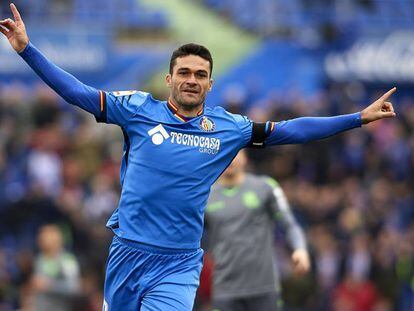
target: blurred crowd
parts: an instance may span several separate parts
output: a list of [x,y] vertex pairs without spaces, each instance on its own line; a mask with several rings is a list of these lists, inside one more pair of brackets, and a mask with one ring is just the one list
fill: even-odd
[[[27,24],[36,24],[38,27],[42,25],[50,26],[51,24],[56,25],[78,25],[94,27],[98,26],[103,27],[108,31],[112,28],[119,30],[133,29],[142,31],[149,30],[153,31],[165,29],[168,25],[168,21],[163,11],[159,10],[149,10],[141,4],[139,0],[90,0],[86,1],[80,0],[13,0]],[[3,18],[10,15],[10,10],[9,5],[11,1],[0,1],[0,14]]]
[[199,0],[203,3],[241,28],[266,37],[279,36],[291,37],[311,44],[333,43],[341,38],[347,38],[351,35],[367,31],[374,33],[383,34],[389,31],[400,29],[413,29],[413,8],[414,4],[412,0],[256,0],[253,5],[251,0]]
[[[101,310],[104,267],[112,232],[105,228],[105,222],[117,205],[120,190],[118,173],[122,150],[122,133],[117,127],[97,124],[93,117],[63,102],[43,85],[29,90],[16,83],[0,89],[0,310],[41,309],[51,302],[55,310]],[[414,102],[412,98],[401,96],[396,105],[398,116],[397,120],[387,120],[325,140],[300,146],[287,146],[251,151],[252,171],[276,178],[285,190],[296,217],[305,230],[313,259],[313,272],[303,278],[292,273],[282,233],[275,231],[275,252],[283,282],[283,293],[286,310],[331,311],[413,311],[414,306]],[[224,104],[231,111],[246,114],[255,120],[281,120],[301,116],[324,116],[357,111],[380,94],[355,84],[333,84],[309,99],[294,90],[257,102],[251,101],[249,94],[228,96]],[[208,287],[204,282],[198,298],[198,311],[208,306]],[[210,277],[204,274],[202,282]]]
[[[111,234],[105,227],[105,221],[117,205],[119,194],[119,164],[122,154],[122,141],[116,127],[98,125],[95,120],[78,109],[60,101],[53,92],[41,85],[35,90],[27,90],[15,84],[2,89],[0,99],[0,290],[0,310],[13,310],[19,307],[29,310],[34,306],[33,300],[47,293],[53,296],[67,294],[72,297],[61,310],[102,310],[102,290],[105,262]],[[45,227],[52,226],[59,236],[53,240],[54,248],[58,249],[55,261],[60,262],[59,256],[64,256],[63,264],[52,264],[53,268],[43,275],[40,287],[37,275],[39,256],[48,251],[42,249],[41,234]],[[51,280],[55,278],[67,282],[65,290],[56,292],[58,286]],[[68,268],[73,273],[79,270],[77,281],[65,276]],[[74,308],[72,304],[84,306]],[[51,256],[46,256],[50,261]]]
[[[291,273],[288,254],[283,242],[283,235],[277,234],[276,249],[280,272],[284,277],[284,296],[287,310],[379,311],[392,310],[414,311],[414,99],[408,96],[393,97],[397,112],[397,120],[386,120],[321,141],[297,146],[284,146],[249,152],[254,163],[253,171],[275,177],[285,190],[297,218],[306,231],[313,259],[313,272],[306,278],[299,278]],[[242,96],[230,93],[228,97],[228,109],[250,116],[253,120],[284,120],[301,116],[326,116],[359,111],[380,96],[383,90],[367,90],[364,85],[357,83],[332,83],[324,91],[306,99],[295,89],[258,102],[251,101],[247,92]]]

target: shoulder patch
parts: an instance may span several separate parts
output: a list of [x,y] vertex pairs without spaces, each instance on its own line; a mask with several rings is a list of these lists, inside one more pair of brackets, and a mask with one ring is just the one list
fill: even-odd
[[136,98],[135,104],[141,105],[146,99],[148,97],[149,93],[133,90],[130,91],[117,91],[108,93],[113,97],[114,104],[118,104],[123,105],[126,103],[128,105],[132,98]]
[[129,96],[138,93],[138,91],[134,90],[131,90],[127,91],[120,91],[110,92],[116,97]]

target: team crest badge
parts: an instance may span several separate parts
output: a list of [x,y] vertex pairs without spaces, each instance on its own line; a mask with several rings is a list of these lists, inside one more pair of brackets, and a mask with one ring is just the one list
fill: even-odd
[[210,132],[214,131],[216,126],[215,124],[210,118],[206,117],[202,117],[200,121],[200,127],[203,131]]

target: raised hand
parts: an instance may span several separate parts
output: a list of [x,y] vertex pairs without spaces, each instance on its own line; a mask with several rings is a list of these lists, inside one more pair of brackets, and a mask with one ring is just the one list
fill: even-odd
[[391,118],[396,116],[392,103],[387,101],[390,96],[396,91],[396,87],[394,87],[362,111],[361,112],[361,119],[363,124],[367,124],[374,121],[385,118]]
[[21,17],[19,12],[13,2],[10,6],[14,19],[14,20],[9,18],[0,21],[0,30],[7,38],[14,50],[19,53],[23,51],[29,43],[29,39],[27,35],[24,23]]

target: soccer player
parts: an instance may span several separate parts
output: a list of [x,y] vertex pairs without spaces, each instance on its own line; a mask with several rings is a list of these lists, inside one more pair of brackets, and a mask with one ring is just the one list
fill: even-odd
[[209,51],[203,46],[192,44],[184,45],[173,52],[166,81],[170,94],[168,101],[155,100],[150,94],[138,91],[116,92],[105,92],[86,85],[52,63],[29,41],[23,21],[16,7],[10,4],[14,19],[0,20],[0,29],[14,49],[41,78],[65,100],[93,114],[99,122],[118,124],[122,129],[125,139],[121,168],[121,196],[119,204],[106,225],[115,233],[109,252],[104,293],[104,306],[106,310],[191,310],[199,281],[203,252],[199,247],[203,228],[203,215],[211,186],[241,149],[249,146],[258,147],[266,145],[293,144],[316,140],[378,120],[395,116],[392,104],[386,101],[395,90],[391,90],[362,111],[353,114],[322,118],[301,118],[279,122],[256,123],[242,116],[231,114],[219,107],[212,109],[205,107],[205,99],[212,86],[213,61]]
[[272,311],[281,310],[282,304],[278,274],[275,266],[273,240],[275,223],[282,225],[285,229],[288,242],[293,251],[291,258],[297,273],[304,273],[309,271],[310,261],[304,234],[292,215],[289,205],[282,189],[275,180],[265,176],[257,176],[246,173],[247,156],[242,149],[222,175],[216,184],[212,187],[205,214],[205,221],[207,248],[212,254],[214,262],[213,283],[213,309],[221,311]]

